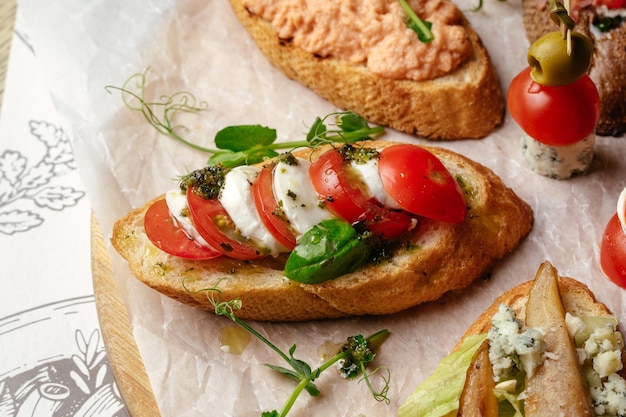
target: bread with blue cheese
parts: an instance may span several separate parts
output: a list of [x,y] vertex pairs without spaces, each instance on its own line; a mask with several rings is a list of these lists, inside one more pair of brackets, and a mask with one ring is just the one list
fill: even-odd
[[[564,415],[569,417],[588,416],[618,417],[626,412],[626,381],[622,358],[624,354],[624,341],[619,329],[617,319],[607,306],[598,300],[586,285],[572,278],[559,276],[555,267],[546,261],[539,268],[536,278],[513,287],[498,298],[471,324],[453,350],[459,353],[473,344],[465,354],[464,371],[458,372],[462,381],[456,383],[459,395],[444,405],[440,404],[429,395],[436,384],[455,385],[454,377],[444,381],[426,381],[401,405],[399,417],[440,416],[467,416],[472,415],[497,416],[499,408],[510,399],[524,410],[526,417]],[[541,297],[541,304],[559,316],[558,321],[537,327],[528,322],[529,311],[535,307],[528,306],[531,292],[540,274],[554,283],[559,301],[553,305]],[[475,373],[485,372],[490,380],[490,391],[477,401],[476,397],[480,391],[468,381],[476,381]],[[575,363],[569,367],[564,364],[566,355],[561,347],[554,346],[554,337],[561,325],[568,338],[566,349]],[[534,390],[529,386],[534,378],[543,378],[550,368],[554,377],[548,389]],[[482,345],[489,351],[489,366],[481,368],[474,364]],[[477,415],[475,409],[492,403],[484,400],[489,396],[498,398],[497,408]],[[434,409],[444,410],[443,414],[431,413]],[[444,358],[439,366],[450,366]],[[577,388],[583,393],[577,397],[574,393]]]

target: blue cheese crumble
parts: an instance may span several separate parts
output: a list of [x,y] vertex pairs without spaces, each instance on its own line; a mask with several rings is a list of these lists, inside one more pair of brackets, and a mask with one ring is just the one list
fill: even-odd
[[522,136],[522,153],[532,171],[544,176],[561,180],[586,173],[591,165],[594,156],[595,134],[592,133],[579,142],[571,145],[561,146],[551,146],[543,144],[526,135]]
[[[626,417],[626,380],[617,373],[624,368],[621,355],[624,347],[624,340],[617,328],[618,323],[616,317],[577,317],[566,312],[565,320],[570,335],[574,340],[582,370],[587,382],[596,417]],[[525,327],[522,321],[517,319],[514,311],[509,305],[501,304],[492,319],[492,325],[487,335],[490,342],[489,358],[492,365],[497,390],[516,394],[505,398],[513,404],[524,398],[516,393],[515,382],[524,373],[530,377],[542,363],[546,354],[543,333],[537,329]]]
[[487,336],[490,341],[489,357],[494,373],[494,380],[498,382],[505,381],[516,377],[519,372],[525,372],[528,376],[532,376],[537,368],[543,363],[543,357],[545,346],[543,335],[538,329],[526,328],[521,321],[517,319],[514,310],[507,305],[501,304],[492,319],[491,326]]
[[623,337],[617,329],[617,320],[613,317],[590,317],[580,318],[572,316],[568,312],[566,319],[570,333],[575,340],[579,359],[589,387],[595,414],[604,417],[626,417],[626,381],[617,373],[624,367],[620,356],[624,346]]

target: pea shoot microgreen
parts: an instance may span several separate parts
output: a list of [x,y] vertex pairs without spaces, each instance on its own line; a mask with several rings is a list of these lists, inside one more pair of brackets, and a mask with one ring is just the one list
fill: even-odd
[[408,25],[417,35],[419,40],[424,43],[428,43],[434,40],[434,36],[431,31],[432,23],[421,19],[418,16],[408,3],[408,0],[398,0],[407,17]]
[[186,128],[175,123],[175,117],[181,113],[196,114],[208,109],[207,102],[197,100],[193,94],[185,91],[162,96],[157,100],[147,100],[146,95],[146,84],[148,68],[143,72],[132,75],[121,87],[107,86],[106,91],[120,90],[125,106],[131,110],[141,112],[148,123],[160,133],[176,140],[196,150],[211,154],[208,160],[209,165],[221,164],[226,167],[258,163],[267,158],[278,156],[278,150],[290,150],[301,147],[313,147],[327,143],[352,143],[363,140],[368,140],[377,135],[384,133],[384,127],[378,126],[370,127],[364,118],[350,111],[332,113],[322,118],[317,117],[303,140],[277,142],[277,130],[259,125],[240,125],[226,127],[215,134],[215,149],[200,146],[185,138],[182,134]]
[[[316,368],[312,368],[310,364],[295,357],[296,344],[292,345],[286,353],[262,335],[246,322],[237,317],[235,312],[241,308],[242,304],[240,299],[221,301],[220,280],[215,286],[197,291],[198,292],[206,292],[207,297],[215,309],[215,313],[229,318],[278,354],[289,367],[268,364],[264,364],[269,368],[294,380],[297,384],[292,393],[286,401],[280,411],[276,410],[262,412],[261,417],[285,417],[289,413],[302,391],[306,391],[313,397],[319,396],[320,392],[313,382],[325,371],[334,365],[338,363],[340,375],[347,379],[354,379],[361,375],[366,384],[376,401],[389,403],[388,392],[390,384],[390,370],[385,367],[379,367],[368,374],[366,367],[374,360],[379,349],[389,336],[389,331],[385,329],[366,337],[360,334],[348,338],[346,343],[342,346],[336,354]],[[383,388],[377,391],[372,385],[371,376],[383,370],[386,374],[381,377],[384,383]]]

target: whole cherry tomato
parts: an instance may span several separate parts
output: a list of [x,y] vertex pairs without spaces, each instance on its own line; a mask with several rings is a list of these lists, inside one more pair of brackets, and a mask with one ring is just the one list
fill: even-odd
[[507,96],[507,105],[512,116],[522,129],[532,138],[544,144],[551,146],[563,146],[572,144],[577,142],[594,132],[600,115],[600,100],[598,90],[587,74],[572,83],[564,86],[551,87],[538,84],[530,77],[530,66],[518,74],[511,82]]

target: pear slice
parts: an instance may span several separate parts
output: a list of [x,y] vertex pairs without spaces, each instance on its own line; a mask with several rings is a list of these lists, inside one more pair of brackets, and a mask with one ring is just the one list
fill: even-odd
[[493,371],[489,359],[489,341],[487,338],[481,345],[473,357],[467,372],[465,383],[459,402],[459,407],[457,417],[499,417],[499,408],[498,401],[494,393],[494,386]]
[[539,268],[529,295],[526,312],[526,326],[538,328],[545,334],[546,354],[544,362],[532,377],[527,378],[526,385],[525,416],[530,417],[544,416],[549,417],[565,417],[594,416],[588,391],[578,360],[574,344],[568,332],[565,322],[565,311],[559,290],[557,270],[548,262],[544,262]]

